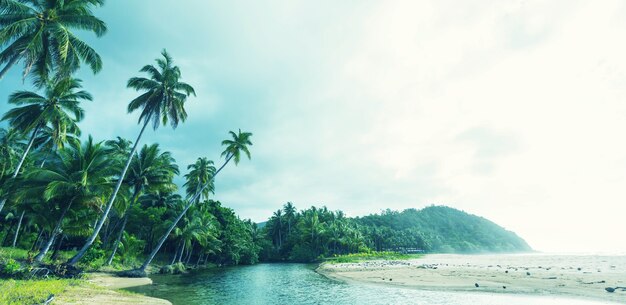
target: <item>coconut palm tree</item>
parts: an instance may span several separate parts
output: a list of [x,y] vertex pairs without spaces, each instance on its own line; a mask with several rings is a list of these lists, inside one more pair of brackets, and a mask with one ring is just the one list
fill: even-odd
[[184,122],[188,116],[183,106],[188,98],[192,93],[195,97],[195,90],[189,85],[180,81],[181,77],[180,69],[173,65],[173,59],[164,49],[161,53],[163,57],[156,60],[158,67],[146,64],[140,71],[148,74],[151,78],[134,77],[129,80],[127,86],[136,90],[145,92],[130,102],[128,108],[128,113],[141,109],[139,120],[143,125],[123,168],[118,181],[100,219],[96,225],[94,231],[77,254],[67,262],[71,265],[76,264],[83,256],[96,239],[98,234],[106,220],[129,167],[143,133],[148,124],[152,123],[154,131],[162,124],[169,124],[175,129],[180,122]]
[[[20,160],[15,168],[12,178],[16,178],[40,131],[48,125],[53,125],[56,130],[78,130],[75,124],[83,118],[84,112],[80,105],[80,101],[92,101],[92,96],[87,92],[81,89],[81,82],[79,79],[65,78],[48,83],[46,90],[44,95],[40,95],[35,92],[29,91],[19,91],[12,94],[9,98],[9,103],[19,106],[8,111],[2,118],[2,120],[8,120],[11,126],[24,134],[31,133],[30,139],[26,147],[23,152]],[[0,210],[1,212],[5,202],[3,199],[0,203]]]
[[0,4],[0,46],[5,47],[0,53],[0,64],[6,64],[0,72],[0,80],[18,61],[23,61],[25,67],[22,75],[25,77],[34,70],[40,79],[47,79],[51,71],[56,71],[64,76],[68,76],[79,68],[81,61],[89,66],[94,73],[100,72],[102,65],[101,57],[88,45],[74,34],[74,30],[93,32],[98,37],[104,35],[107,29],[106,24],[92,14],[92,7],[103,6],[104,0],[2,0]]
[[[184,185],[188,197],[191,197],[197,193],[214,175],[216,170],[213,165],[213,161],[209,160],[204,157],[196,159],[198,160],[195,163],[188,166],[189,173],[185,175],[186,181]],[[214,185],[209,183],[209,187],[204,188],[200,195],[199,200],[207,200],[209,196],[209,193],[214,193]]]
[[157,143],[152,145],[144,145],[140,152],[134,156],[133,160],[129,169],[129,172],[125,180],[132,190],[132,196],[128,206],[123,213],[121,227],[114,243],[112,251],[106,264],[110,265],[114,257],[124,232],[128,218],[130,209],[137,201],[144,191],[149,192],[153,190],[175,191],[177,187],[172,180],[174,176],[179,174],[178,166],[175,163],[175,161],[170,152],[161,152]]
[[18,163],[19,158],[26,146],[24,142],[24,135],[13,128],[6,129],[4,128],[0,128],[0,182],[6,175],[13,172],[14,166]]
[[110,192],[111,183],[110,178],[113,173],[111,169],[112,161],[107,155],[102,143],[95,143],[90,136],[84,145],[72,144],[65,149],[58,151],[43,168],[35,168],[26,175],[26,182],[21,196],[28,197],[40,196],[58,213],[57,222],[48,239],[34,261],[41,262],[56,237],[62,230],[64,218],[73,206],[86,206],[95,207],[100,203],[103,193]]
[[173,222],[146,260],[144,262],[141,267],[126,274],[129,275],[145,275],[145,271],[146,269],[160,249],[163,244],[190,207],[198,200],[206,188],[211,188],[215,178],[228,163],[233,159],[236,165],[239,163],[242,151],[250,160],[251,156],[248,146],[252,145],[250,139],[253,133],[243,132],[240,129],[238,133],[234,133],[233,131],[228,131],[232,138],[232,140],[226,140],[222,141],[222,145],[227,147],[222,153],[222,157],[225,157],[225,161],[209,180],[189,199],[187,201],[185,207]]
[[294,222],[296,214],[296,209],[294,205],[290,202],[287,202],[283,207],[284,213],[288,226],[288,231],[287,236],[291,235],[292,227],[292,223]]

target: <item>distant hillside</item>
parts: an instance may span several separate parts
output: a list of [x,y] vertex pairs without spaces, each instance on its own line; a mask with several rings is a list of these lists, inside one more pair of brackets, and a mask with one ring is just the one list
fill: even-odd
[[419,234],[423,242],[423,247],[432,252],[457,253],[511,252],[523,252],[532,250],[527,243],[513,232],[507,230],[487,219],[445,206],[431,206],[420,210],[410,209],[400,212],[387,210],[384,213],[355,218],[356,223],[363,226],[383,229],[387,228],[396,231],[414,232],[411,234]]

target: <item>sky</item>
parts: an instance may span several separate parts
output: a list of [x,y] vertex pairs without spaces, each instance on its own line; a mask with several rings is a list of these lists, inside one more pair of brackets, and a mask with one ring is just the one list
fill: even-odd
[[[365,215],[387,209],[422,208],[431,204],[446,205],[488,218],[523,237],[535,250],[550,252],[626,252],[621,236],[626,230],[626,46],[626,3],[619,1],[451,1],[221,1],[111,0],[94,12],[108,24],[108,33],[101,38],[80,33],[102,56],[105,68],[94,77],[85,67],[79,74],[95,101],[83,104],[86,116],[80,127],[99,141],[121,136],[133,140],[139,131],[138,113],[127,114],[126,105],[139,94],[125,87],[128,78],[141,75],[139,68],[154,61],[165,47],[182,71],[183,81],[194,86],[198,95],[187,102],[188,120],[173,131],[169,126],[145,133],[142,144],[159,143],[162,149],[171,151],[185,174],[186,165],[203,156],[220,163],[220,142],[236,129],[253,132],[252,160],[229,166],[217,177],[215,197],[242,217],[262,222],[289,200],[302,209],[315,205],[345,211],[348,216]],[[16,68],[0,84],[0,98],[5,99],[15,88],[28,89]],[[0,102],[0,112],[5,113],[9,105]]]

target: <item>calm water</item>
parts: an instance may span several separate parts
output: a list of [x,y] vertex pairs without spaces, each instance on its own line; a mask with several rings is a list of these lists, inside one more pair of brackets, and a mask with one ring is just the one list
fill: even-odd
[[129,290],[170,301],[175,305],[236,304],[376,304],[473,305],[477,304],[488,305],[526,305],[531,304],[544,305],[587,305],[610,304],[606,303],[548,297],[534,297],[479,293],[454,293],[434,291],[425,291],[367,284],[347,284],[328,279],[314,272],[313,266],[297,264],[258,264],[260,265],[222,268],[193,273],[183,276],[153,276],[154,284],[149,286],[137,287]]

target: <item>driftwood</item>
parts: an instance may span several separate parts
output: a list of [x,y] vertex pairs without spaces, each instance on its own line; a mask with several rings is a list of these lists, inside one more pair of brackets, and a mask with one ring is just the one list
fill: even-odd
[[52,294],[50,294],[48,298],[45,302],[42,303],[42,305],[49,305],[54,299],[54,295]]

